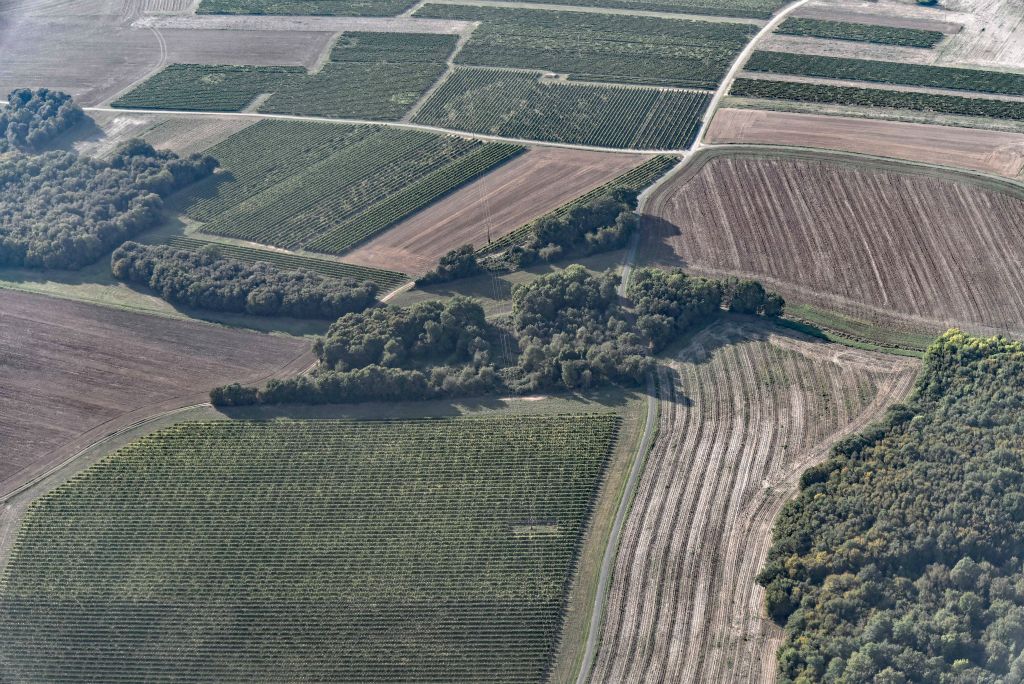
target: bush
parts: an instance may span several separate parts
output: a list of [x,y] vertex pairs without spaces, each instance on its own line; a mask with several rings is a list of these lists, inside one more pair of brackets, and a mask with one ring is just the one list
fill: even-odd
[[484,271],[478,263],[474,247],[470,243],[450,251],[440,258],[438,265],[435,269],[416,280],[416,286],[422,286],[474,276]]

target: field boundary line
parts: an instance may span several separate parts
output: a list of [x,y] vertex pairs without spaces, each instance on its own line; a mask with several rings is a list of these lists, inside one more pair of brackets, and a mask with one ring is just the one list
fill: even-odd
[[81,108],[86,112],[150,114],[172,116],[224,118],[239,117],[261,119],[277,119],[297,121],[372,126],[381,126],[423,131],[451,135],[488,142],[500,142],[516,144],[524,146],[542,146],[600,152],[613,152],[640,155],[653,155],[666,154],[678,156],[685,154],[685,150],[674,150],[668,149],[646,150],[595,146],[517,138],[504,137],[399,121],[383,121],[360,119],[336,118],[251,112],[200,111],[134,108],[120,108],[98,106]]
[[[411,123],[413,119],[431,98],[453,75],[456,67],[455,60],[464,47],[471,38],[473,33],[479,26],[481,22],[473,22],[471,28],[460,33],[454,49],[448,56],[445,62],[446,70],[421,96],[401,118],[399,123]],[[423,6],[421,2],[414,7]]]
[[644,429],[634,456],[629,475],[623,489],[619,505],[608,540],[602,562],[584,653],[577,679],[577,684],[586,684],[594,665],[604,620],[604,609],[611,584],[611,577],[618,552],[622,529],[633,502],[637,483],[653,444],[655,429],[660,411],[660,400],[657,395],[659,384],[652,373],[648,378],[647,389],[647,412]]

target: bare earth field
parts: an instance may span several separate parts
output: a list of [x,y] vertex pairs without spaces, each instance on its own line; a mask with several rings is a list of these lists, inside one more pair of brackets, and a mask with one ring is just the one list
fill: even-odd
[[487,243],[488,229],[492,239],[497,239],[650,158],[644,156],[553,148],[532,148],[527,152],[427,208],[345,255],[346,262],[420,275],[435,267],[440,256],[454,248],[469,243],[480,247]]
[[1024,239],[1024,194],[1015,186],[986,182],[936,170],[911,173],[898,163],[854,163],[855,158],[823,153],[768,155],[731,153],[705,157],[704,163],[660,186],[647,205],[640,256],[648,262],[682,265],[698,273],[756,276],[795,301],[830,308],[864,321],[887,322],[897,315],[913,329],[934,330],[956,325],[981,333],[1024,331]]
[[771,526],[782,504],[796,492],[800,472],[826,458],[831,443],[879,418],[887,406],[903,398],[912,386],[919,362],[821,343],[757,322],[722,322],[703,330],[659,378],[661,407],[659,433],[644,470],[622,538],[613,579],[599,653],[591,681],[612,684],[651,682],[774,682],[776,669],[775,653],[783,634],[764,614],[764,591],[754,582],[768,550]]
[[0,289],[0,494],[5,494],[109,432],[160,411],[209,400],[206,395],[210,388],[233,381],[254,382],[278,373],[298,373],[315,360],[305,339],[251,333],[232,329],[132,313],[31,294]]
[[181,155],[187,155],[205,150],[241,130],[253,124],[257,120],[238,117],[217,117],[139,113],[101,112],[89,112],[93,125],[78,127],[68,133],[67,140],[57,139],[55,147],[73,147],[78,153],[93,156],[102,156],[112,153],[118,144],[135,137],[142,138],[158,149],[169,149]]
[[962,129],[929,125],[809,114],[741,109],[720,109],[715,115],[704,140],[711,144],[747,143],[820,148],[894,158],[917,162],[970,169],[1016,178],[1024,167],[1024,135],[974,129]]

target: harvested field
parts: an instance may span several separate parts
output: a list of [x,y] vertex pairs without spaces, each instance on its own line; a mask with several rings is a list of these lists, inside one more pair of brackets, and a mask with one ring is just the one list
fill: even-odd
[[247,378],[251,383],[287,367],[294,373],[314,362],[307,340],[258,334],[172,319],[144,315],[0,289],[0,430],[0,493],[6,493],[115,428],[161,411],[207,400],[206,393],[212,387]]
[[621,541],[600,646],[591,681],[618,684],[661,681],[684,682],[774,682],[776,669],[775,652],[783,634],[763,613],[763,590],[754,582],[770,544],[771,524],[784,502],[795,493],[800,472],[825,458],[830,444],[843,435],[862,429],[908,393],[915,376],[917,362],[815,342],[759,322],[722,322],[704,330],[660,376],[660,432],[645,467]]
[[[860,8],[850,9],[850,3],[842,2],[814,2],[800,8],[794,13],[794,17],[833,21],[838,21],[931,31],[937,31],[951,35],[961,31],[961,25],[953,21],[945,21],[941,19],[944,13],[929,12],[923,8],[913,10],[904,3],[891,2],[886,4],[878,3],[861,3]],[[896,12],[887,11],[889,7],[898,8]]]
[[758,43],[758,49],[772,51],[847,58],[877,59],[912,64],[932,64],[936,62],[938,54],[931,49],[816,38],[814,37],[773,34]]
[[795,300],[834,309],[865,321],[899,315],[913,328],[931,330],[956,325],[980,332],[1024,332],[1024,275],[1019,266],[1024,260],[1024,195],[1018,186],[974,179],[950,172],[917,170],[895,163],[855,163],[855,158],[812,153],[771,156],[732,154],[705,157],[705,163],[661,186],[650,199],[642,252],[649,261],[683,264],[695,272],[757,276]]
[[721,109],[716,113],[704,140],[709,144],[741,143],[812,147],[895,158],[911,161],[977,170],[1013,178],[1019,175],[1024,167],[1024,135],[983,130],[797,113],[732,109]]
[[81,154],[101,157],[112,153],[117,145],[131,138],[141,137],[158,149],[168,149],[182,155],[200,152],[220,142],[235,133],[255,123],[254,119],[202,117],[140,113],[120,113],[103,111],[88,113],[95,125],[84,130],[80,127],[69,131],[67,144]]
[[471,243],[479,248],[486,244],[488,232],[496,239],[618,175],[648,158],[643,156],[552,148],[534,148],[393,227],[376,238],[345,255],[346,261],[367,266],[389,269],[419,275],[435,267],[439,257],[455,247]]

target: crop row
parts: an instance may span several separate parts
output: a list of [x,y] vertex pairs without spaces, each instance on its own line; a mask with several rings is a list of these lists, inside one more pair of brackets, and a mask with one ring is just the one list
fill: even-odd
[[756,27],[748,24],[543,10],[429,4],[416,11],[416,16],[475,21],[482,22],[455,60],[463,65],[536,69],[568,74],[578,80],[684,87],[715,88],[724,76],[732,62],[756,31]]
[[217,158],[224,173],[217,174],[206,182],[190,190],[187,214],[196,220],[207,221],[254,195],[312,166],[337,149],[349,146],[377,132],[376,127],[267,119],[239,131],[205,152]]
[[564,217],[572,210],[616,189],[625,189],[638,192],[650,185],[678,162],[678,158],[668,155],[658,155],[614,178],[607,183],[591,190],[527,224],[518,228],[477,251],[479,255],[497,253],[514,245],[523,243],[534,223],[543,219]]
[[703,92],[585,85],[562,82],[541,82],[537,75],[518,71],[459,67],[425,104],[414,119],[417,123],[514,138],[587,145],[610,148],[647,149],[683,149],[691,144],[711,96]]
[[379,421],[298,421],[186,423],[150,435],[109,456],[32,503],[17,537],[0,585],[0,655],[6,678],[27,681],[197,681],[530,682],[542,681],[557,642],[574,561],[619,423],[613,415],[588,414]]
[[171,64],[113,103],[115,107],[217,111],[239,111],[254,102],[258,96],[270,95],[257,106],[258,111],[283,114],[381,120],[398,120],[446,70],[446,60],[458,37],[446,35],[369,33],[344,33],[332,49],[331,58],[317,73],[309,74],[301,67]]
[[790,35],[863,42],[923,48],[933,48],[944,36],[943,32],[909,28],[892,27],[870,24],[791,17],[783,22],[777,29],[777,33]]
[[212,245],[224,256],[251,263],[259,261],[269,263],[284,269],[300,269],[313,272],[330,278],[364,280],[373,282],[386,291],[393,289],[409,280],[406,274],[304,255],[287,253],[181,236],[173,236],[165,240],[167,244],[178,248],[196,251]]
[[1011,95],[1024,95],[1024,74],[869,60],[767,51],[757,51],[744,67],[750,71],[863,81],[900,85],[941,88]]
[[[670,12],[728,17],[745,17],[767,19],[778,9],[785,4],[784,0],[684,0],[680,3],[673,0],[559,0],[557,4],[578,6],[647,11]],[[524,0],[528,2],[544,2],[547,0]]]
[[513,144],[493,143],[484,145],[392,195],[313,241],[307,246],[309,250],[334,254],[341,254],[368,238],[389,228],[408,216],[436,201],[458,188],[522,152],[524,148]]
[[393,193],[468,153],[481,143],[451,136],[445,136],[419,131],[381,128],[372,135],[338,151],[230,209],[202,228],[204,232],[292,248],[331,229],[339,223],[383,200]]
[[414,0],[203,0],[196,12],[200,14],[244,14],[346,16],[397,16],[413,5]]
[[788,100],[793,101],[900,109],[958,115],[1020,120],[1024,120],[1024,103],[1020,102],[901,91],[752,79],[736,79],[730,92],[733,96]]

